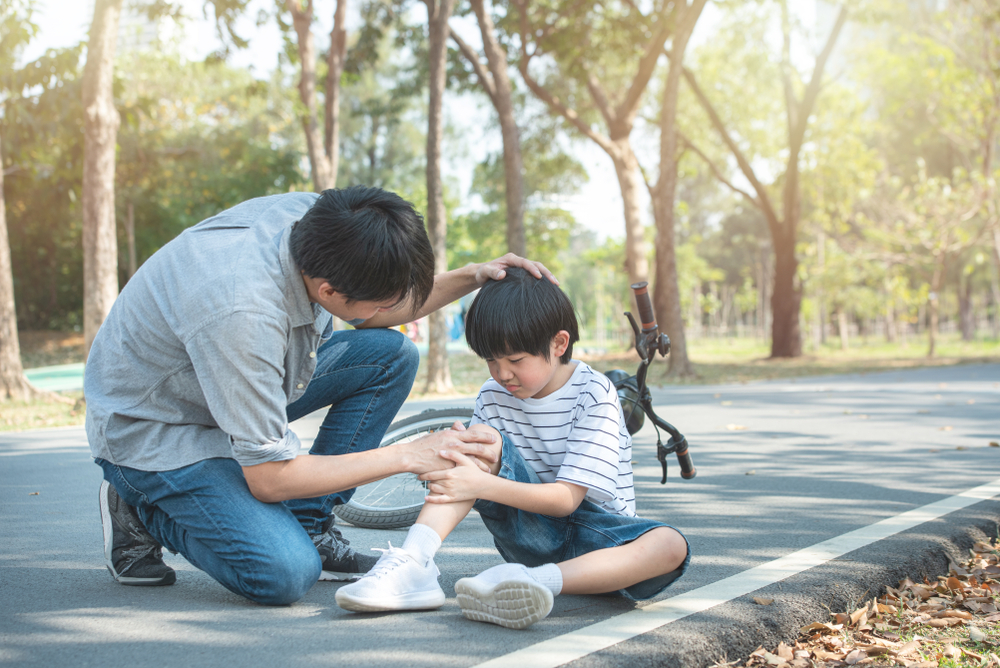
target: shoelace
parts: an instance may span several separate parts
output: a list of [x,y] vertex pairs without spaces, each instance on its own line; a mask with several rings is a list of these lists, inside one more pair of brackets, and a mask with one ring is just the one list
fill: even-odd
[[332,525],[322,534],[314,538],[314,544],[318,547],[329,545],[333,547],[335,559],[341,559],[351,552],[349,540],[343,537],[341,531]]
[[362,577],[364,578],[375,578],[377,579],[404,564],[406,560],[411,558],[408,553],[400,548],[394,548],[389,541],[389,549],[377,548],[370,548],[374,551],[381,552],[383,555],[371,570]]

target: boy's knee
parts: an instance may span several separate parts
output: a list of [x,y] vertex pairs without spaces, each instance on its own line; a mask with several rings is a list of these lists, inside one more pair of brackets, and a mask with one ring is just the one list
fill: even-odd
[[676,530],[670,527],[660,527],[650,532],[655,536],[659,546],[658,550],[662,555],[665,563],[676,563],[678,568],[687,558],[688,554],[688,545],[686,539]]
[[501,433],[496,429],[485,424],[476,424],[469,427],[469,431],[484,433],[489,433],[494,435],[495,439],[492,444],[484,444],[486,448],[490,449],[496,456],[498,461],[491,463],[491,472],[495,475],[499,471],[503,445],[503,438]]
[[290,541],[293,545],[275,546],[274,551],[267,560],[258,564],[253,573],[246,574],[240,581],[243,589],[240,593],[256,603],[267,605],[288,605],[302,599],[318,580],[322,569],[322,561],[312,541],[307,538],[305,542],[301,541]]

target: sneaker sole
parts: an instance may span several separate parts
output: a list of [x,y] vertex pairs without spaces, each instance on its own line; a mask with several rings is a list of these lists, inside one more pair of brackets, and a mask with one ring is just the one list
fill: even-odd
[[356,581],[362,577],[365,573],[346,573],[322,570],[318,580],[319,581],[350,582]]
[[550,590],[541,584],[517,580],[509,580],[503,581],[492,587],[485,587],[472,578],[465,578],[458,581],[455,586],[458,602],[464,616],[470,620],[490,623],[512,629],[523,629],[543,619],[550,613],[553,606],[554,598]]
[[110,509],[108,503],[108,490],[110,483],[105,480],[101,485],[99,493],[100,512],[101,516],[106,566],[115,581],[121,584],[131,586],[160,586],[173,584],[176,580],[176,573],[172,570],[159,578],[138,578],[119,575],[114,568],[112,560],[113,536],[113,527]]
[[436,591],[426,592],[416,592],[390,597],[383,597],[377,600],[353,597],[339,589],[335,597],[337,604],[343,609],[356,612],[379,612],[438,609],[445,603],[446,598],[442,589]]

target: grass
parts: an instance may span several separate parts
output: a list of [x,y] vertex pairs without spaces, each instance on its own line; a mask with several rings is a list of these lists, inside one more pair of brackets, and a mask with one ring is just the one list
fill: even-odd
[[[940,337],[935,358],[927,358],[925,338],[911,339],[908,345],[892,345],[879,341],[855,341],[854,346],[845,351],[832,345],[809,350],[801,357],[793,359],[768,359],[769,348],[762,340],[744,338],[698,339],[689,342],[689,355],[695,366],[696,376],[692,378],[672,378],[667,376],[668,361],[660,357],[653,363],[648,376],[650,384],[719,384],[840,374],[862,374],[881,371],[974,363],[1000,362],[1000,340],[987,339],[965,342],[956,334],[945,334]],[[53,401],[38,400],[33,402],[0,402],[0,431],[18,431],[36,428],[83,424],[83,412],[79,404],[71,406]],[[83,362],[83,336],[78,333],[41,332],[22,332],[20,338],[24,368]],[[450,396],[474,395],[488,376],[487,365],[471,353],[451,353],[449,363],[454,389]],[[588,353],[577,355],[599,371],[621,368],[633,374],[638,364],[638,356],[632,349],[595,355],[593,346],[584,341],[577,348]],[[423,391],[426,384],[426,366],[422,360],[410,399],[431,398]],[[75,400],[81,398],[80,393],[66,393]]]

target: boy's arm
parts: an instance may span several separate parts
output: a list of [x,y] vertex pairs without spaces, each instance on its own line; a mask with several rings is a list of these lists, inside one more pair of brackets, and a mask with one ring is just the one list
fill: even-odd
[[558,517],[567,516],[576,510],[588,492],[588,488],[561,481],[537,484],[516,482],[483,472],[468,457],[457,452],[441,452],[441,457],[452,460],[457,464],[454,468],[430,472],[420,476],[421,480],[428,481],[429,494],[425,500],[430,503],[449,503],[480,499],[496,502],[530,512]]

